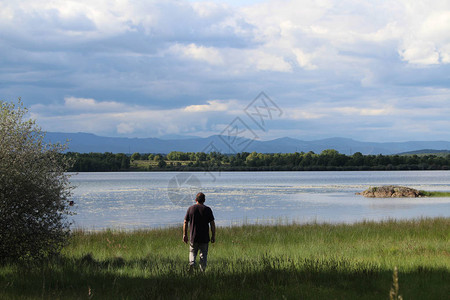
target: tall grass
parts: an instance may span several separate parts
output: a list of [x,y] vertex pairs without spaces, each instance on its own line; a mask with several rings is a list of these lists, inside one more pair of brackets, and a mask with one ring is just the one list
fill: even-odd
[[236,227],[218,227],[217,242],[210,247],[207,272],[189,274],[187,266],[188,248],[181,240],[181,227],[127,232],[110,230],[99,232],[76,231],[60,257],[43,263],[25,264],[6,264],[0,267],[0,299],[193,299],[241,299],[245,298],[266,299],[389,299],[393,269],[398,266],[397,278],[401,279],[401,293],[404,299],[445,299],[450,293],[450,219],[440,218],[409,221],[364,222],[352,225],[309,224],[305,225],[247,225]]

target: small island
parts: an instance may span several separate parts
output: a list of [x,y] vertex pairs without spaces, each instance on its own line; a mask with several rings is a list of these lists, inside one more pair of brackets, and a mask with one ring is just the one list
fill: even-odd
[[370,198],[406,198],[429,197],[450,197],[450,192],[425,191],[402,186],[388,185],[389,186],[373,187],[369,188],[362,192],[355,194]]

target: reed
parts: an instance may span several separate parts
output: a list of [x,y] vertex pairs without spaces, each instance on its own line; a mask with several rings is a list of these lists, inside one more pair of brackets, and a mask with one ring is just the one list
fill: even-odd
[[390,292],[389,297],[390,295],[390,300],[403,300],[403,299],[401,295],[399,295],[399,285],[398,272],[398,268],[396,267],[394,268],[393,277],[393,283]]

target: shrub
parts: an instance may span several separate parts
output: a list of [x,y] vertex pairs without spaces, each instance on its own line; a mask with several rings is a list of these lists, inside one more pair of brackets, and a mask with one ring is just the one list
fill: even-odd
[[27,111],[19,99],[18,104],[0,101],[0,210],[0,260],[11,260],[46,257],[59,251],[67,239],[69,232],[69,224],[67,216],[71,214],[69,210],[69,199],[72,190],[65,172],[69,166],[69,161],[60,153],[65,149],[65,145],[55,144],[45,144],[44,139],[45,134],[33,121],[25,118]]

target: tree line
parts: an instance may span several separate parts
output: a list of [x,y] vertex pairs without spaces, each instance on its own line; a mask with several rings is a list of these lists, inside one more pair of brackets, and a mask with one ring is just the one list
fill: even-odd
[[202,152],[184,152],[174,151],[167,154],[141,153],[133,153],[132,155],[107,153],[76,153],[70,152],[65,155],[73,161],[73,166],[70,171],[79,172],[106,171],[133,171],[137,170],[146,171],[279,171],[316,171],[375,170],[448,170],[450,165],[450,154],[443,156],[433,154],[427,155],[364,155],[359,152],[349,155],[342,154],[334,149],[323,150],[319,155],[313,152],[277,153],[268,154],[253,152],[245,152],[234,154],[225,154],[217,152],[206,153]]

